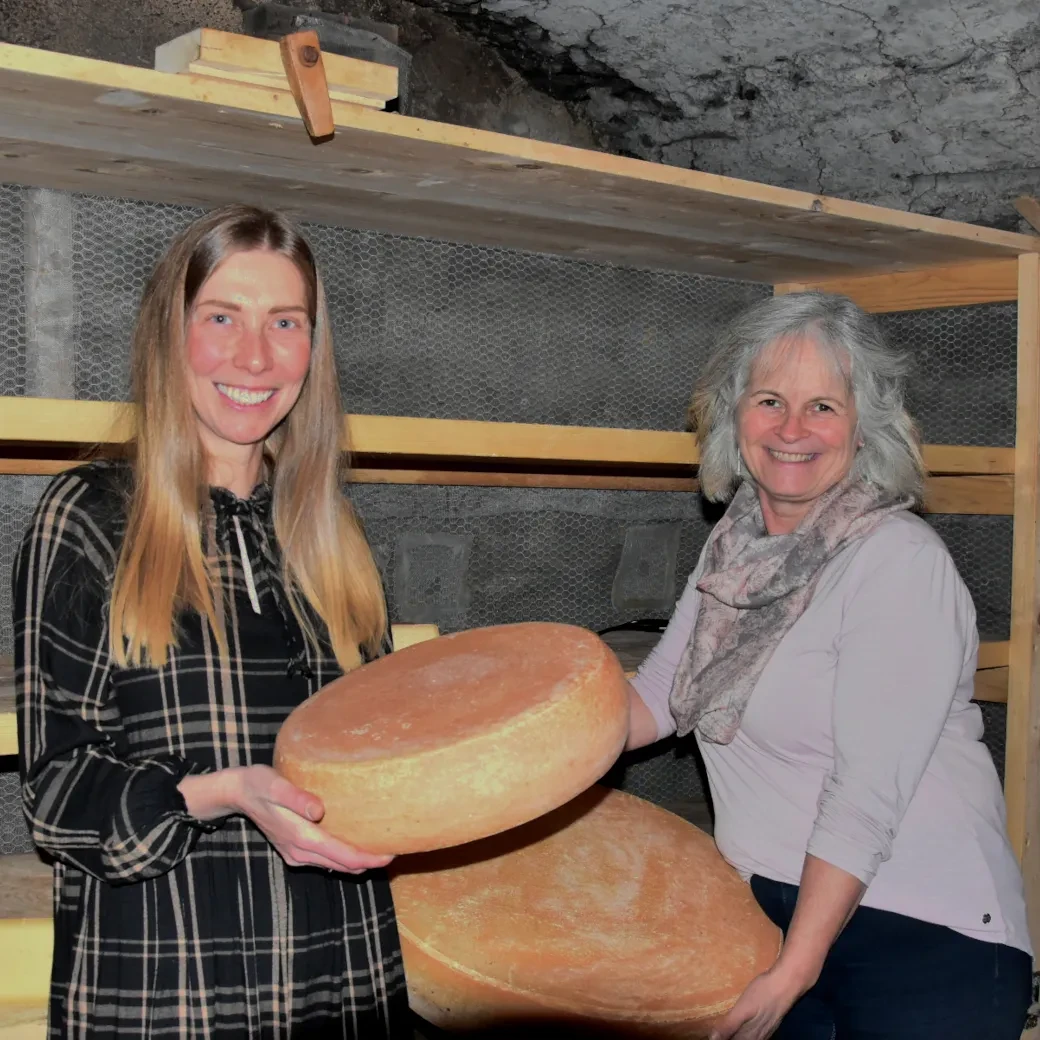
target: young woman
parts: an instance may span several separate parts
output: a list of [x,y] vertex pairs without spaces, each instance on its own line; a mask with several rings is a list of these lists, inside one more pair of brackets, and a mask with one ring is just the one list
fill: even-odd
[[44,496],[23,542],[15,568],[15,621],[24,802],[36,844],[56,860],[55,944],[49,1032],[56,1037],[376,1037],[401,1035],[407,1013],[402,963],[383,857],[373,857],[327,836],[314,826],[324,812],[319,800],[278,777],[270,767],[275,735],[291,709],[335,677],[382,651],[387,625],[380,580],[362,532],[341,492],[342,411],[321,284],[309,246],[288,222],[275,213],[235,205],[204,216],[183,232],[160,261],[145,292],[132,347],[137,429],[129,463],[95,462],[58,476]]

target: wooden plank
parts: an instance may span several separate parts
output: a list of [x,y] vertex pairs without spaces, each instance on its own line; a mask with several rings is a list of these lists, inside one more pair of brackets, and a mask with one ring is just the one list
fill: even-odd
[[0,660],[0,756],[18,755],[18,746],[16,716],[16,701],[13,658],[3,656]]
[[1040,233],[1040,203],[1034,196],[1019,196],[1014,203],[1014,207],[1019,214],[1029,223],[1034,230]]
[[1018,284],[1017,263],[1016,259],[999,259],[972,263],[919,268],[911,271],[893,272],[854,277],[824,279],[812,282],[786,282],[773,286],[776,295],[813,289],[847,296],[868,312],[886,313],[999,302],[1014,302],[1017,298]]
[[[286,77],[278,42],[201,27],[156,48],[154,66],[156,71],[173,74],[191,71],[191,65],[198,65],[204,74],[253,74],[255,84],[286,89]],[[399,73],[396,67],[330,53],[322,55],[328,86],[381,104],[398,97]]]
[[[286,81],[284,75],[280,80],[266,74],[236,69],[229,69],[199,61],[195,61],[190,63],[185,71],[195,75],[254,86],[259,86],[275,89],[285,89]],[[352,93],[334,85],[328,84],[328,95],[334,101],[365,105],[372,108],[381,109],[385,107],[385,102]]]
[[[692,436],[681,432],[365,415],[346,416],[352,450],[359,455],[402,455],[416,458],[498,460],[517,462],[587,463],[688,468],[696,465],[699,456]],[[117,403],[0,396],[0,440],[14,444],[50,444],[87,445],[121,443],[129,437],[134,424],[131,406]],[[1009,448],[944,445],[929,445],[924,448],[925,463],[934,474],[961,475],[999,475],[1013,472],[1014,450]]]
[[986,641],[980,643],[977,660],[977,669],[983,670],[988,669],[1007,667],[1009,663],[1010,641]]
[[[684,468],[696,464],[697,454],[692,435],[680,432],[385,416],[351,415],[344,418],[353,452],[374,456],[401,455],[418,458],[536,461],[562,463],[575,461],[615,465],[647,463]],[[11,397],[0,397],[0,441],[25,444],[52,443],[92,445],[124,442],[133,429],[132,409],[124,404]]]
[[1035,943],[1040,940],[1040,762],[1040,656],[1038,649],[1040,601],[1040,453],[1040,256],[1023,256],[1019,262],[1018,331],[1017,369],[1018,373],[1014,528],[1005,779],[1008,825],[1011,842],[1022,862],[1031,932]]
[[[351,470],[351,478],[354,483],[373,484],[508,487],[654,491],[658,492],[697,492],[699,485],[695,476],[644,476],[608,473],[515,471],[501,472],[452,469],[384,468],[354,465]],[[929,477],[924,511],[931,513],[986,515],[1010,515],[1013,511],[1013,478],[1004,476]],[[54,475],[80,464],[80,459],[0,457],[0,475]]]
[[295,107],[289,92],[245,87],[187,74],[171,74],[0,44],[0,180],[111,195],[208,205],[231,201],[277,202],[297,216],[326,223],[558,253],[633,266],[645,265],[775,283],[1012,256],[1039,248],[1036,238],[555,144],[422,120],[349,105],[334,107],[336,138],[318,149],[300,149]]
[[1008,668],[992,668],[976,671],[974,678],[974,699],[978,701],[993,702],[1006,702],[1008,694]]
[[932,476],[926,482],[925,511],[932,513],[990,515],[1011,515],[1014,510],[1014,478],[1006,475],[990,476]]
[[[695,492],[699,486],[697,480],[691,477],[649,477],[571,473],[505,472],[479,472],[460,470],[432,470],[352,467],[351,480],[357,483],[503,487],[550,488],[597,490],[634,490],[660,492]],[[4,463],[0,459],[0,473]]]
[[48,1003],[47,997],[34,1002],[14,1001],[10,1002],[0,1001],[0,1040],[46,1040]]
[[7,1003],[31,1003],[48,997],[53,947],[53,931],[52,918],[48,917],[0,920],[0,1007]]
[[946,445],[925,445],[923,449],[924,463],[931,474],[995,475],[1006,475],[1014,472],[1015,453],[1013,448]]

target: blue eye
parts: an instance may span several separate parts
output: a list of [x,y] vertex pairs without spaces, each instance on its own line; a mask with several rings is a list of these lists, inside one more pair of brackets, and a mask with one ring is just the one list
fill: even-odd
[[288,329],[297,327],[297,322],[292,319],[286,318],[278,319],[277,326],[282,329]]
[[226,324],[230,322],[230,317],[225,314],[218,313],[210,316],[209,320],[217,324]]

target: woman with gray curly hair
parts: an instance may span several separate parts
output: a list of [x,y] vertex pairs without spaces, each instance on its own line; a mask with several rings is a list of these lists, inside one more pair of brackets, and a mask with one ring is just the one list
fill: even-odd
[[903,401],[904,361],[890,350],[876,321],[845,297],[808,293],[764,299],[727,327],[695,390],[691,415],[701,447],[700,481],[706,497],[730,503],[709,538],[665,635],[632,681],[630,749],[669,735],[695,733],[709,777],[719,851],[749,882],[761,906],[786,935],[776,966],[753,981],[713,1034],[717,1040],[832,1040],[1012,1040],[1023,1030],[1030,996],[1031,962],[1021,875],[1008,841],[1001,787],[982,737],[982,716],[972,700],[978,641],[972,600],[940,538],[910,510],[921,500],[924,472],[917,436]]

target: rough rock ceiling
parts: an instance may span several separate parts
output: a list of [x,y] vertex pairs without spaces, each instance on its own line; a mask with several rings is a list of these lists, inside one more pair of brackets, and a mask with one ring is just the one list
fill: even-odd
[[422,0],[491,42],[539,88],[582,107],[611,149],[677,165],[1011,228],[1021,226],[1010,202],[1017,194],[1040,192],[1040,22],[1034,0],[847,0]]

